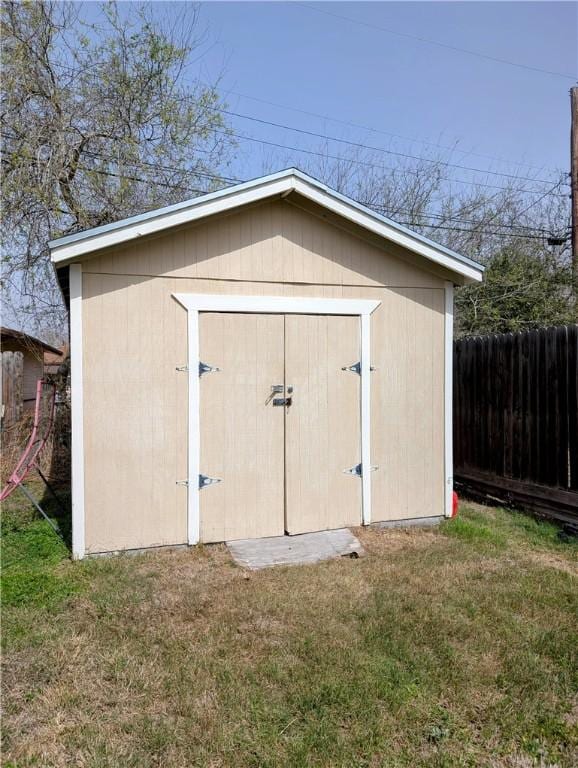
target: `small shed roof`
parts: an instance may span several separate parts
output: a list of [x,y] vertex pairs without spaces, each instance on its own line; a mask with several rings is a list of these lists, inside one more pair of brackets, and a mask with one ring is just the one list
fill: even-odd
[[407,228],[345,196],[297,169],[291,168],[286,170],[201,196],[173,205],[50,241],[51,258],[57,268],[81,260],[93,252],[230,210],[267,199],[297,194],[386,240],[397,244],[435,263],[460,276],[460,282],[481,282],[484,266],[439,244]]
[[15,347],[19,347],[24,351],[37,351],[41,350],[50,352],[62,358],[63,351],[43,341],[24,332],[4,327],[0,327],[0,344],[3,349],[9,345],[13,351]]

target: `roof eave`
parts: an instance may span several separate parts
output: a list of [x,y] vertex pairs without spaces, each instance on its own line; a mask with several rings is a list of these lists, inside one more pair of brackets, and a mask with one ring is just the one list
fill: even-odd
[[287,195],[293,191],[372,232],[436,263],[459,276],[459,283],[481,282],[484,267],[382,216],[295,169],[285,171],[202,196],[189,201],[49,242],[52,263],[60,267],[80,260],[92,252],[137,239],[238,207],[270,198]]

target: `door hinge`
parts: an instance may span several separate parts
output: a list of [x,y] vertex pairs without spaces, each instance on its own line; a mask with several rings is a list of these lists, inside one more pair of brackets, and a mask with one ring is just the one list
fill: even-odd
[[199,479],[198,481],[199,489],[215,484],[222,482],[222,478],[215,478],[203,475],[204,474],[199,474]]
[[[207,486],[219,483],[222,481],[220,478],[214,478],[199,474],[198,486],[200,490],[201,489]],[[176,484],[188,487],[190,485],[190,481],[187,478],[186,480],[176,481]]]
[[[220,371],[221,369],[217,367],[209,365],[201,361],[200,360],[198,368],[199,373],[199,377],[207,373]],[[177,366],[176,370],[180,372],[189,372],[189,365],[184,365],[182,366]]]
[[[361,477],[363,476],[363,467],[361,462],[353,467],[343,470],[344,473],[354,476]],[[370,471],[376,471],[378,468],[378,466],[370,466]]]
[[[358,361],[358,362],[352,365],[348,366],[343,366],[341,370],[344,371],[348,371],[353,372],[359,375],[361,375],[361,362]],[[370,371],[376,371],[375,367],[371,366],[370,367]]]
[[199,363],[199,375],[200,377],[207,373],[214,372],[219,372],[221,369],[218,367],[210,365],[201,361]]

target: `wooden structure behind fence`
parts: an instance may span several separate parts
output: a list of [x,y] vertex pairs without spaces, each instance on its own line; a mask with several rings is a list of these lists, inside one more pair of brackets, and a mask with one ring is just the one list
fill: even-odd
[[523,332],[461,339],[454,343],[454,473],[457,486],[469,492],[527,508],[578,525],[578,324]]
[[3,429],[19,421],[22,415],[23,409],[23,352],[1,351],[2,397],[2,406],[1,421]]

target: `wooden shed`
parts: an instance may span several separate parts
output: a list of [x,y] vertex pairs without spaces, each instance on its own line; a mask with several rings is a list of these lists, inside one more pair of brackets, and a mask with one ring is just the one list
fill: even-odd
[[[6,327],[0,327],[0,350],[3,356],[18,353],[22,354],[21,372],[18,366],[18,374],[21,379],[17,388],[18,398],[22,400],[17,412],[31,410],[35,407],[37,381],[43,378],[45,371],[45,355],[49,354],[61,362],[63,357],[62,351],[55,347],[24,332]],[[4,393],[6,389],[10,388],[11,382],[6,382],[6,387],[3,386],[3,405],[6,405],[4,398]]]
[[381,216],[293,168],[185,202],[50,242],[52,259],[70,307],[73,453],[73,551],[76,558],[92,553],[271,536],[450,514],[452,490],[452,435],[451,412],[453,287],[482,280],[483,267]]

